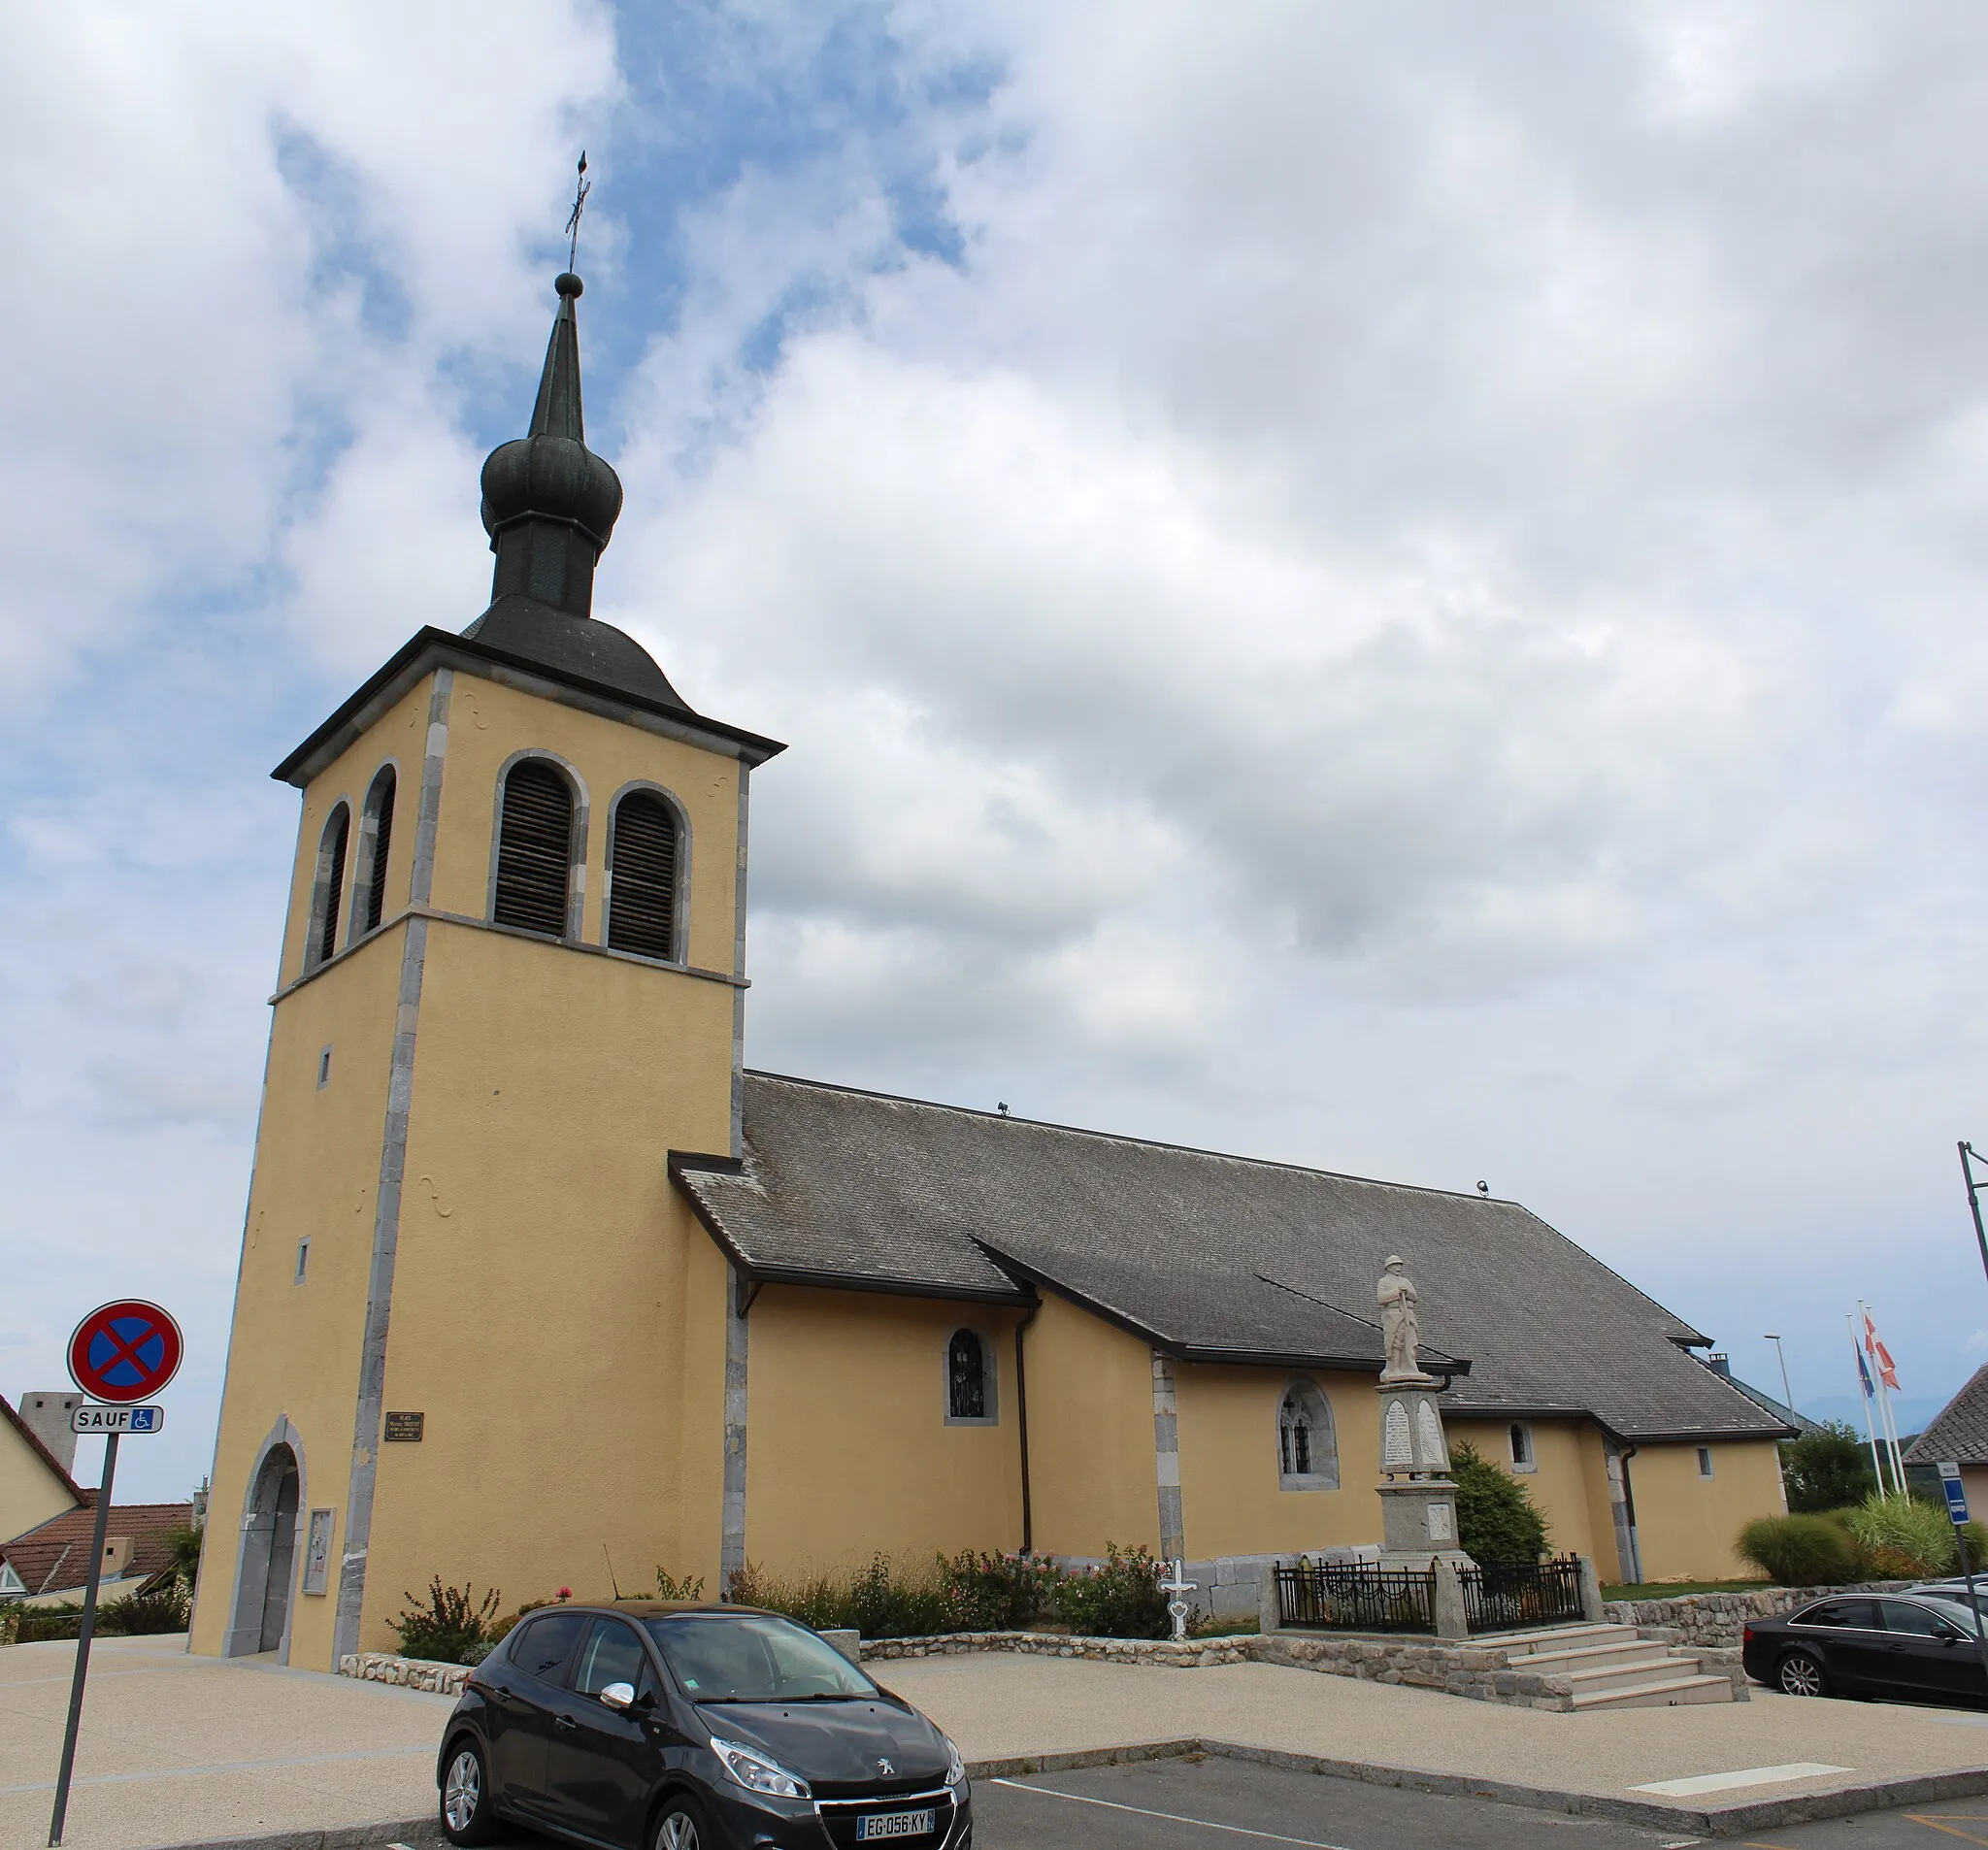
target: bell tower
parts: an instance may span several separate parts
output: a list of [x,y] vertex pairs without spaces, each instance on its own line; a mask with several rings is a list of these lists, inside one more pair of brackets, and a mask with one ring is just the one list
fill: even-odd
[[390,1621],[433,1581],[499,1588],[506,1609],[567,1585],[646,1584],[658,1565],[716,1586],[727,1505],[725,1383],[729,1283],[722,1261],[666,1179],[670,1148],[740,1151],[748,777],[781,744],[694,712],[637,641],[592,615],[593,576],[622,505],[619,478],[584,442],[577,310],[580,278],[556,279],[558,305],[528,433],[493,450],[482,471],[482,516],[495,558],[491,605],[461,632],[424,626],[275,770],[303,800],[246,1220],[192,1648],[215,1655],[276,1650],[290,1664],[332,1669],[341,1654],[394,1646]]

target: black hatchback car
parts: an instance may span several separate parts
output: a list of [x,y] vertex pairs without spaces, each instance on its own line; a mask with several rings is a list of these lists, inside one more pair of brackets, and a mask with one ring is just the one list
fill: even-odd
[[1745,1626],[1741,1660],[1748,1676],[1790,1695],[1920,1697],[1951,1702],[1972,1702],[1988,1698],[1988,1680],[1974,1633],[1974,1616],[1967,1605],[1938,1597],[1915,1595],[1908,1597],[1843,1596],[1822,1600],[1775,1620],[1756,1620]]
[[738,1606],[629,1601],[606,1606],[563,1606],[529,1614],[473,1672],[445,1731],[437,1770],[444,1833],[457,1846],[485,1843],[504,1820],[614,1850],[794,1850],[892,1843],[915,1850],[968,1850],[972,1839],[969,1780],[957,1749],[930,1720],[878,1685],[817,1634],[780,1615]]

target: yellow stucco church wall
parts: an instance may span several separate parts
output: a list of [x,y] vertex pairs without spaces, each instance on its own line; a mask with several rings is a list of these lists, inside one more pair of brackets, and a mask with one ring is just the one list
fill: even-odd
[[[231,1619],[240,1523],[259,1450],[277,1421],[286,1417],[301,1435],[305,1503],[340,1509],[332,1552],[342,1545],[356,1393],[404,925],[384,930],[282,1003],[274,1016],[211,1498],[210,1543],[204,1552],[191,1648],[217,1653]],[[300,1596],[292,1606],[292,1662],[325,1666],[329,1662],[335,1586],[323,1597]],[[298,1241],[312,1240],[305,1282],[295,1283]],[[329,1046],[332,1065],[324,1087],[317,1085],[320,1055]]]
[[1696,1444],[1642,1444],[1630,1462],[1639,1545],[1644,1581],[1756,1578],[1759,1570],[1737,1556],[1733,1544],[1741,1526],[1756,1517],[1782,1514],[1785,1507],[1775,1444],[1771,1441],[1712,1441],[1708,1443],[1714,1474],[1701,1475]]
[[1035,1548],[1041,1553],[1101,1558],[1108,1544],[1159,1546],[1150,1349],[1136,1338],[1053,1294],[1045,1294],[1039,1316],[1026,1335]]
[[[748,1564],[779,1575],[842,1569],[882,1554],[922,1571],[935,1551],[1016,1549],[1021,1534],[1019,1439],[1014,1398],[1012,1331],[1020,1312],[1006,1307],[878,1294],[767,1285],[749,1309],[749,1435],[746,1552]],[[946,1347],[962,1326],[980,1335],[994,1379],[994,1424],[947,1424]]]
[[1612,1521],[1598,1535],[1594,1528],[1592,1473],[1600,1473],[1603,1481],[1602,1510],[1607,1517],[1606,1465],[1597,1446],[1592,1453],[1585,1443],[1586,1424],[1565,1421],[1527,1420],[1533,1438],[1535,1469],[1529,1471],[1513,1468],[1508,1421],[1493,1422],[1454,1418],[1444,1421],[1451,1447],[1470,1442],[1486,1462],[1498,1466],[1522,1484],[1548,1526],[1550,1549],[1556,1554],[1573,1553],[1596,1560],[1599,1573],[1610,1573],[1615,1562]]
[[[689,1241],[707,1239],[667,1180],[667,1149],[729,1147],[730,989],[519,937],[438,924],[428,942],[385,1384],[385,1407],[424,1412],[423,1440],[381,1445],[361,1648],[389,1648],[386,1622],[434,1576],[501,1586],[506,1602],[608,1590],[610,1562],[622,1583],[651,1590],[657,1565],[716,1579],[717,1496],[685,1503],[685,1379],[680,1360],[686,1315],[722,1321],[722,1303],[687,1304]],[[722,1358],[703,1388],[714,1406],[722,1397]]]
[[1176,1364],[1175,1368],[1179,1437],[1183,1540],[1187,1558],[1201,1560],[1231,1554],[1296,1553],[1379,1541],[1382,1517],[1377,1494],[1378,1403],[1373,1378],[1319,1371],[1305,1374],[1323,1394],[1331,1409],[1338,1459],[1339,1490],[1295,1491],[1280,1488],[1277,1416],[1284,1395],[1300,1372],[1273,1368]]

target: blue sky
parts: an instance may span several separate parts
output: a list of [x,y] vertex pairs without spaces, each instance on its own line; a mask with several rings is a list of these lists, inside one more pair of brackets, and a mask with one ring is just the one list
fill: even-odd
[[579,149],[596,183],[580,250],[589,430],[628,487],[599,597],[701,709],[792,742],[756,785],[749,1058],[778,1069],[1364,1173],[1516,1196],[1716,1338],[1765,1386],[1781,1331],[1799,1399],[1846,1391],[1844,1310],[1872,1299],[1915,1402],[1937,1403],[1988,1356],[1988,1304],[1952,1144],[1988,1132],[1982,1087],[1983,541],[1988,525],[1988,183],[1971,155],[1988,85],[1988,26],[1970,6],[1393,7],[1027,5],[347,7],[292,18],[213,0],[161,15],[106,3],[11,16],[0,29],[0,196],[29,281],[4,303],[0,728],[0,1393],[58,1383],[68,1327],[112,1291],[151,1294],[182,1312],[191,1352],[167,1437],[130,1457],[129,1493],[174,1496],[204,1469],[218,1381],[296,800],[266,770],[414,627],[467,624],[488,595],[476,469],[527,413]]

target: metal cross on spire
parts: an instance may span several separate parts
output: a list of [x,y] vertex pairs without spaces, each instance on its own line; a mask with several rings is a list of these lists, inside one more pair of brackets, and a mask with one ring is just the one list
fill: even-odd
[[587,166],[585,153],[583,149],[578,163],[578,180],[575,201],[565,228],[570,233],[569,272],[576,267],[578,233],[585,202],[592,186],[585,177]]

